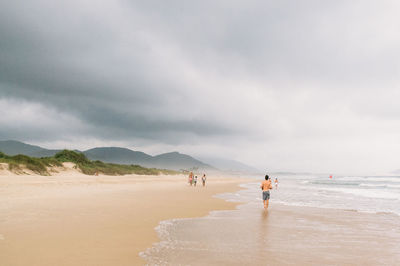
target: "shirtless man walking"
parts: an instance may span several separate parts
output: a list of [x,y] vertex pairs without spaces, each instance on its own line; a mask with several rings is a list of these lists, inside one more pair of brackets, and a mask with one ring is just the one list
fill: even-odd
[[264,208],[267,209],[269,204],[270,194],[270,189],[272,189],[272,185],[268,175],[267,176],[266,174],[265,179],[261,184],[261,186],[260,186],[263,192],[263,198]]

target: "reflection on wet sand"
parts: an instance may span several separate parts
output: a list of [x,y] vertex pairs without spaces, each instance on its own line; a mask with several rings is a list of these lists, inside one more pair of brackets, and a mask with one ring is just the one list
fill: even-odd
[[[273,204],[267,211],[260,209],[260,204],[249,204],[242,205],[235,211],[216,212],[205,218],[180,220],[172,222],[166,230],[168,238],[164,240],[163,245],[148,251],[146,255],[148,262],[160,262],[173,264],[210,265],[236,265],[245,264],[262,265],[266,263],[277,265],[295,264],[300,265],[329,265],[334,264],[345,265],[380,265],[384,264],[395,265],[400,259],[400,222],[398,217],[393,215],[381,215],[349,212],[340,210],[303,207],[291,207],[277,204]],[[374,250],[374,253],[366,253],[365,250]]]

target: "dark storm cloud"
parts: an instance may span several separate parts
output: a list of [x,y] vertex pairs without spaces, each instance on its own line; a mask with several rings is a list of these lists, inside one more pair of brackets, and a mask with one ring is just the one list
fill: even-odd
[[[151,52],[152,46],[143,34],[134,30],[146,31],[146,21],[139,19],[130,19],[128,24],[102,20],[108,11],[94,7],[92,11],[98,15],[90,16],[84,14],[92,9],[75,3],[70,5],[63,3],[60,7],[51,2],[29,2],[24,5],[3,3],[1,8],[0,49],[0,82],[2,97],[22,99],[49,105],[61,112],[65,112],[80,118],[93,127],[93,134],[103,137],[122,138],[139,137],[161,139],[174,142],[183,137],[180,133],[208,135],[232,133],[233,131],[222,124],[189,115],[175,120],[169,115],[174,115],[174,106],[167,105],[170,98],[179,97],[179,92],[175,88],[182,85],[177,84],[168,77],[167,69],[158,65],[163,56]],[[172,136],[169,132],[175,132],[175,141]],[[165,108],[169,108],[169,114],[164,113]],[[83,8],[82,12],[73,8]],[[118,10],[111,15],[119,15]],[[169,135],[168,139],[164,139],[164,135]],[[96,128],[103,129],[96,133]]]

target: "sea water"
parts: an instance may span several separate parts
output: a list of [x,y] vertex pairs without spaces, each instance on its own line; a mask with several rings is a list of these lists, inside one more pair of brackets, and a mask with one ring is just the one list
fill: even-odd
[[[265,212],[262,207],[260,184],[263,178],[258,182],[251,182],[241,185],[243,189],[235,193],[228,193],[217,196],[229,201],[243,202],[233,211],[213,211],[206,217],[190,219],[174,219],[161,222],[156,229],[161,241],[140,254],[151,265],[285,265],[289,264],[306,265],[337,264],[400,265],[400,176],[336,176],[332,177],[321,175],[278,175],[279,186],[271,191],[270,209]],[[307,207],[306,216],[301,212]]]
[[[310,175],[306,176],[298,175],[292,175],[288,176],[278,176],[278,190],[271,190],[271,203],[280,203],[293,206],[305,206],[325,208],[331,208],[375,213],[384,212],[400,215],[400,176],[334,176],[331,178],[327,175]],[[251,183],[243,186],[248,189],[245,192],[233,195],[223,195],[227,199],[245,201],[260,201],[259,193],[255,193],[258,189],[258,183]]]

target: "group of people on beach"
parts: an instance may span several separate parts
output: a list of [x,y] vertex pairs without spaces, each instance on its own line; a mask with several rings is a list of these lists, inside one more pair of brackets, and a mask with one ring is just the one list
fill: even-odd
[[[268,175],[265,175],[265,180],[261,183],[260,187],[262,190],[262,197],[263,201],[264,209],[268,209],[270,196],[270,192],[273,188],[272,181]],[[193,174],[193,172],[189,172],[188,182],[190,186],[197,186],[198,177]],[[206,181],[206,178],[207,180],[205,173],[201,178],[202,184],[204,188]],[[276,191],[278,188],[278,178],[275,178],[274,182]]]
[[[195,186],[197,185],[198,177],[196,176],[194,176],[193,172],[190,172],[188,180],[188,182],[190,185],[191,186]],[[201,177],[203,187],[205,186],[206,180],[206,176],[207,175],[203,174],[202,179]]]
[[[261,183],[260,187],[262,190],[262,195],[264,207],[264,209],[268,209],[269,202],[270,196],[270,190],[273,189],[272,183],[271,180],[268,175],[265,175],[265,180]],[[275,184],[275,188],[278,189],[278,180],[276,177],[274,182]]]

